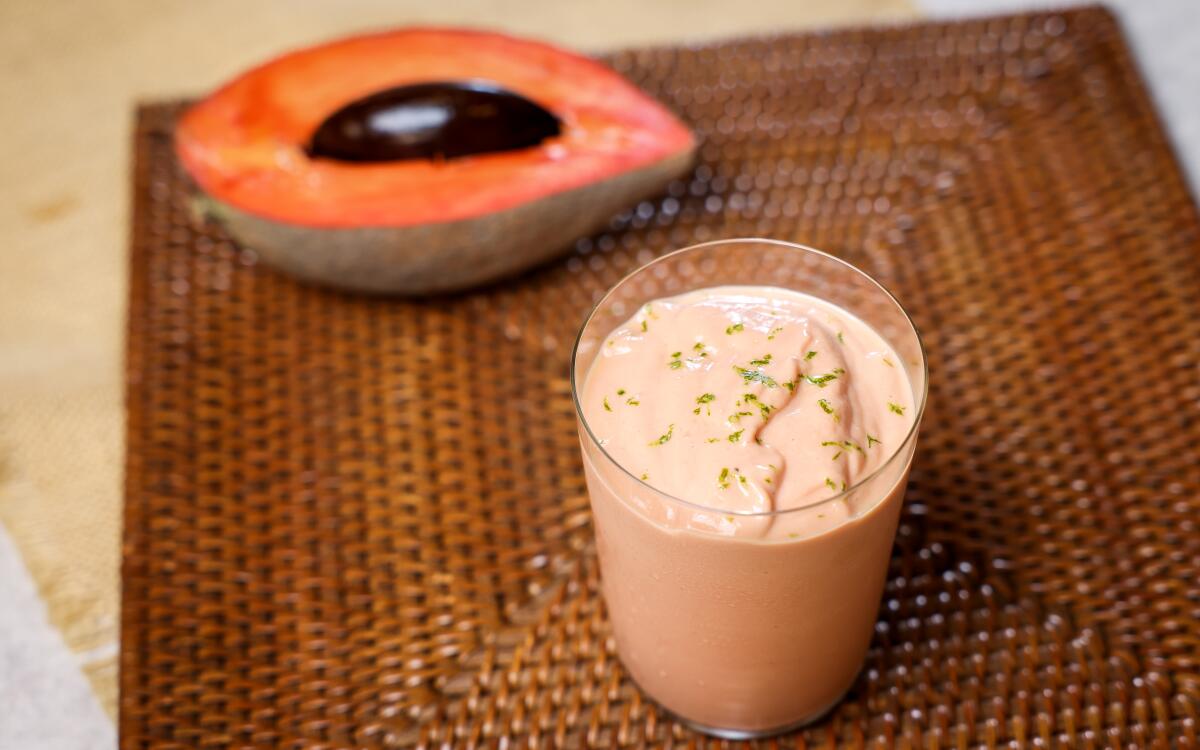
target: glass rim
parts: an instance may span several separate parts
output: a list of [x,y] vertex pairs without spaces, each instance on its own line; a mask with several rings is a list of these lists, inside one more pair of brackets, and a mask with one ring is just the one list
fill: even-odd
[[[928,361],[924,340],[910,314],[891,291],[871,275],[854,265],[827,252],[802,244],[767,238],[744,237],[712,240],[678,249],[660,256],[632,270],[613,285],[590,309],[580,327],[573,346],[570,361],[570,387],[577,418],[591,444],[595,446],[606,460],[635,482],[658,495],[697,511],[749,518],[769,518],[818,507],[847,497],[864,485],[874,480],[890,467],[916,437],[925,410],[928,392]],[[633,473],[607,451],[593,432],[583,411],[576,374],[580,347],[585,332],[601,307],[611,298],[615,291],[634,277],[674,257],[714,246],[731,244],[754,244],[769,245],[822,256],[864,278],[896,306],[916,338],[920,359],[922,386],[917,398],[914,419],[908,432],[900,443],[877,468],[837,494],[795,507],[760,511],[731,510],[705,505],[677,497],[650,484]],[[891,347],[892,343],[880,334],[881,338]]]

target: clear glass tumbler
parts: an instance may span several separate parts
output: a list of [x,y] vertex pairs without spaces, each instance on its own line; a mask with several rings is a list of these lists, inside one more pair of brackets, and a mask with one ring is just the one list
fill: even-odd
[[[924,349],[913,323],[896,299],[868,275],[831,255],[799,245],[763,239],[736,239],[704,243],[668,254],[631,273],[604,296],[584,322],[572,355],[572,383],[601,570],[602,586],[620,658],[636,683],[662,706],[701,731],[732,738],[764,736],[813,722],[839,702],[858,674],[871,639],[926,395],[927,369]],[[579,401],[585,380],[605,338],[649,300],[724,284],[770,286],[805,293],[836,304],[875,329],[903,361],[912,389],[915,416],[911,431],[879,468],[839,494],[814,504],[846,503],[850,519],[833,528],[800,538],[750,539],[720,535],[705,524],[677,523],[680,518],[731,514],[657,491],[612,459],[591,433]],[[771,516],[806,511],[806,507],[760,513],[738,513],[771,523]]]

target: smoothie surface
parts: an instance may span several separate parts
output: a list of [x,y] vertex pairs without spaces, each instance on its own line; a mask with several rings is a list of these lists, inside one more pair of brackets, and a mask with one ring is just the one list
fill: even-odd
[[[616,462],[658,491],[714,511],[693,510],[665,516],[683,526],[701,526],[731,536],[773,537],[806,536],[837,525],[853,514],[846,501],[819,502],[839,494],[880,467],[906,439],[915,417],[912,392],[903,362],[875,331],[847,311],[815,297],[772,287],[728,286],[703,289],[649,303],[607,337],[583,385],[582,408],[591,432]],[[741,514],[800,508],[808,510],[772,518]]]

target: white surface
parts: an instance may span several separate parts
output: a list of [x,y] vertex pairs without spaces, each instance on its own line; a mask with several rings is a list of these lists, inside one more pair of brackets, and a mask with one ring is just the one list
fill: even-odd
[[56,631],[46,620],[44,606],[38,596],[31,578],[6,531],[0,526],[0,687],[0,750],[109,750],[116,742],[114,727],[97,702],[84,675]]
[[[1143,76],[1157,106],[1190,184],[1193,198],[1200,194],[1200,52],[1200,0],[1107,0],[1104,4],[1118,16]],[[1064,2],[1040,2],[1036,0],[916,0],[923,15],[934,17],[955,17],[1016,12],[1029,9],[1064,7]]]

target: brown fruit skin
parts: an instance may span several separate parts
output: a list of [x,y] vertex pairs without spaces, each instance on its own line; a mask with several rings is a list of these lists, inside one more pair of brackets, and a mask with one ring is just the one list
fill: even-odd
[[378,294],[427,295],[459,291],[508,277],[567,252],[575,240],[599,229],[619,211],[658,194],[673,180],[689,172],[696,154],[693,148],[641,168],[496,212],[458,221],[402,227],[317,228],[278,222],[250,214],[208,196],[209,211],[240,244],[254,251],[266,264],[305,280],[352,291]]

